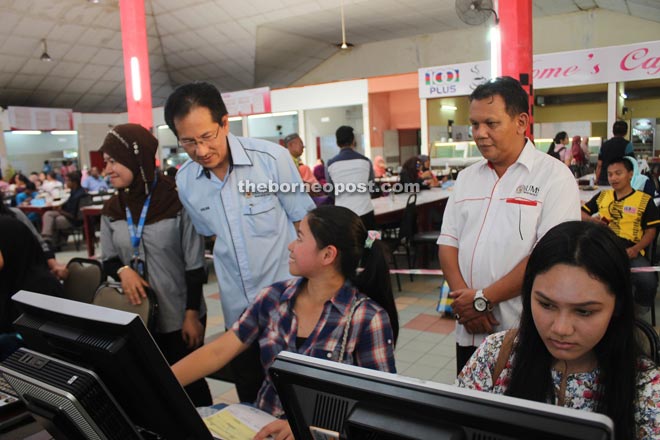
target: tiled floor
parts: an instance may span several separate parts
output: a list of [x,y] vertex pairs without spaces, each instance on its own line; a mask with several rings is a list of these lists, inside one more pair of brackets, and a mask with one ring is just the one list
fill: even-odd
[[[443,383],[453,383],[456,375],[455,359],[454,320],[440,315],[435,309],[442,278],[434,276],[415,276],[412,283],[408,276],[401,276],[402,292],[397,292],[395,280],[393,280],[397,308],[399,312],[400,329],[399,338],[395,354],[398,374]],[[212,340],[225,330],[215,275],[211,273],[209,281],[203,288],[208,310],[206,341]],[[209,383],[215,403],[234,403],[238,401],[233,384],[210,379]],[[65,262],[74,257],[87,257],[85,252],[66,251],[57,255],[58,260]],[[660,294],[656,299],[656,312],[660,315]]]

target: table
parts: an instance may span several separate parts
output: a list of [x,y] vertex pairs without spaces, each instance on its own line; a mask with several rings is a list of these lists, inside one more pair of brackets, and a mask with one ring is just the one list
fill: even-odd
[[39,214],[40,217],[43,217],[44,213],[50,210],[55,209],[61,207],[65,203],[66,199],[61,199],[63,200],[56,201],[42,205],[44,206],[24,205],[22,204],[17,206],[20,210],[26,213],[31,213],[33,212]]
[[[432,209],[436,208],[443,211],[452,189],[443,189],[438,187],[420,191],[417,195],[417,199],[418,227],[419,231],[427,231],[431,229],[431,219],[430,213]],[[372,200],[374,207],[374,213],[376,218],[376,222],[381,224],[394,222],[400,219],[409,197],[411,193],[400,193],[377,198]]]
[[95,252],[94,247],[95,234],[94,227],[94,219],[100,219],[103,206],[102,204],[100,205],[91,205],[80,208],[83,218],[83,229],[87,250],[88,255],[90,258],[94,256]]

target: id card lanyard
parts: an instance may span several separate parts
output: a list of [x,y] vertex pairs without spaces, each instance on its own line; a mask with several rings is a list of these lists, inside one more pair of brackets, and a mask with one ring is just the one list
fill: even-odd
[[144,264],[138,264],[139,260],[139,246],[141,239],[148,210],[150,203],[151,197],[154,191],[157,181],[157,173],[151,187],[151,190],[144,203],[138,223],[137,228],[135,227],[130,210],[126,205],[126,218],[128,225],[129,233],[133,250],[133,261],[137,267],[134,267],[138,272],[140,276],[144,276]]

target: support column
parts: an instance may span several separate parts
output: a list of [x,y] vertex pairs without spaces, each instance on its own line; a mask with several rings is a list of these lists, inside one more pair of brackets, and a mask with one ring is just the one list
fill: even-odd
[[129,123],[137,123],[151,130],[153,126],[152,106],[150,76],[144,0],[119,0],[120,9],[123,55],[128,119]]
[[528,137],[533,138],[533,109],[534,97],[532,79],[533,55],[532,12],[532,0],[498,0],[498,9],[500,33],[501,75],[510,76],[520,81],[523,87],[529,93],[529,111],[530,119],[528,131]]

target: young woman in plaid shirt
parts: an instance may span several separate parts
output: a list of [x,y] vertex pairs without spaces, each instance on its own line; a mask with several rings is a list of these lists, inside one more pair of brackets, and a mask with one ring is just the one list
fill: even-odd
[[[183,386],[220,369],[255,340],[259,340],[262,363],[266,372],[279,352],[285,350],[389,372],[396,372],[394,362],[394,346],[398,333],[398,319],[383,245],[375,231],[367,231],[359,217],[346,207],[322,206],[310,212],[302,221],[295,240],[289,246],[289,270],[297,278],[276,283],[264,289],[229,331],[175,364],[172,369]],[[271,379],[267,375],[255,402],[257,407],[278,417],[285,416]],[[293,439],[287,420],[282,419],[267,425],[254,439],[262,439],[270,435],[278,439]],[[357,273],[358,264],[365,269]]]

